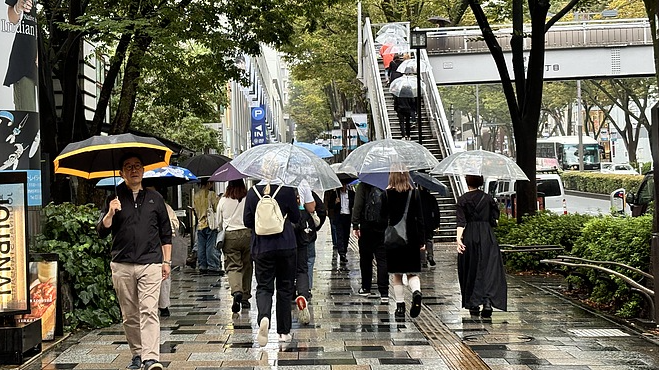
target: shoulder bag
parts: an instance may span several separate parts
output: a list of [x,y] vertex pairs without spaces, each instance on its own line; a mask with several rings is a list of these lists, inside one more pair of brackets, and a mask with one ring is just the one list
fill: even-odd
[[404,213],[400,221],[395,225],[389,225],[385,230],[384,240],[384,244],[387,249],[394,249],[405,246],[408,242],[407,231],[407,216],[412,193],[411,189],[408,193],[408,195],[405,208]]
[[[222,225],[218,225],[220,229],[216,237],[216,249],[218,250],[222,250],[223,248],[225,238],[226,234],[226,228],[222,227]],[[239,200],[238,204],[232,213],[229,219],[232,219],[240,205],[240,201]]]

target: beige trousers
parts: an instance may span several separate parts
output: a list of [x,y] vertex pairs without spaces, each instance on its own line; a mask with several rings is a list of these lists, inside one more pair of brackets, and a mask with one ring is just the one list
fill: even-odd
[[223,249],[224,255],[225,267],[228,277],[228,281],[232,294],[236,292],[242,292],[243,296],[242,301],[250,300],[251,296],[253,272],[253,265],[251,257],[250,243],[251,233],[250,229],[234,230],[226,232]]
[[161,264],[140,265],[136,264],[111,262],[112,277],[113,285],[116,291],[122,313],[124,329],[132,356],[140,355],[143,361],[148,360],[159,360],[160,332],[160,326],[158,310],[158,305],[162,275],[162,269]]

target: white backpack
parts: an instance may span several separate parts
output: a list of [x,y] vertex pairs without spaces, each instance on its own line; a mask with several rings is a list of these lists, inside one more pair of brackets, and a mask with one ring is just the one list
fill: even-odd
[[275,198],[282,186],[280,185],[272,196],[269,195],[269,183],[264,190],[264,194],[262,197],[255,185],[254,190],[259,198],[255,211],[255,231],[256,235],[271,235],[281,233],[284,229],[285,217],[282,216],[282,213],[278,203]]

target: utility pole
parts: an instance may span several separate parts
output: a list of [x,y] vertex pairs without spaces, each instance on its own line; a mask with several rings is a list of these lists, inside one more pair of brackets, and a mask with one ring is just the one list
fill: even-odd
[[584,171],[583,145],[583,141],[582,134],[583,130],[582,125],[583,125],[582,110],[581,85],[581,81],[577,79],[577,128],[578,144],[579,166],[579,170],[580,172]]

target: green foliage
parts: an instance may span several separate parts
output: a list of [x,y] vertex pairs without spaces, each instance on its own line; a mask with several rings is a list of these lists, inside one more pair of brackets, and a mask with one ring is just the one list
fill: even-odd
[[[533,216],[525,217],[522,223],[518,224],[512,219],[505,217],[501,218],[499,225],[494,231],[500,244],[524,245],[556,245],[561,246],[568,252],[572,249],[580,235],[583,225],[592,218],[592,216],[576,214],[559,215],[548,212],[540,212]],[[539,270],[545,270],[552,267],[539,264],[541,259],[555,257],[559,252],[539,252],[537,253],[510,253],[507,258],[506,263],[507,268],[514,271]]]
[[90,204],[78,206],[68,203],[56,205],[50,202],[43,210],[44,221],[43,228],[43,233],[36,235],[30,251],[40,253],[58,253],[62,274],[63,284],[71,285],[73,300],[73,311],[65,313],[65,319],[69,322],[72,329],[83,327],[95,328],[104,327],[119,322],[121,317],[117,299],[112,284],[110,266],[110,250],[111,242],[110,238],[100,239],[97,235],[95,227],[99,217],[99,210]]
[[297,81],[293,81],[289,104],[289,109],[290,115],[296,126],[296,140],[299,141],[313,143],[316,138],[324,131],[333,126],[331,114],[329,110],[329,104],[318,79],[309,79],[311,80]]
[[643,179],[643,176],[637,175],[603,174],[605,173],[590,172],[564,171],[561,175],[565,189],[600,194],[609,194],[615,190],[620,188],[624,188],[628,191],[636,191]]

